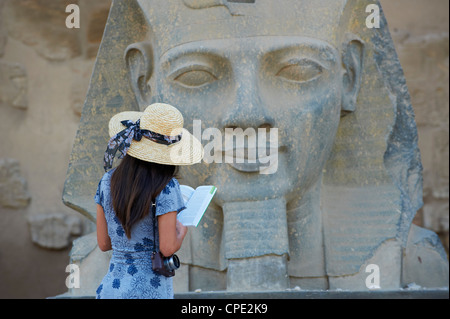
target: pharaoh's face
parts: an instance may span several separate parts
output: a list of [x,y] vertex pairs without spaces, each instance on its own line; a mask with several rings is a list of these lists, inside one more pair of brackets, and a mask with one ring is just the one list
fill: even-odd
[[[182,170],[183,176],[193,184],[212,184],[218,187],[217,199],[219,204],[224,201],[260,200],[285,196],[287,200],[304,195],[321,177],[321,173],[333,146],[341,112],[343,83],[343,70],[339,51],[327,42],[315,39],[291,36],[257,36],[242,38],[190,42],[173,47],[157,59],[155,86],[153,93],[162,102],[166,102],[178,107],[184,116],[186,129],[194,130],[194,120],[201,120],[202,145],[212,144],[214,139],[221,138],[221,143],[213,144],[222,148],[207,148],[208,156],[213,159],[212,163],[201,163]],[[268,132],[278,129],[277,135],[267,136],[266,143],[257,143],[263,136],[257,133],[255,139],[248,139],[240,151],[233,146],[232,159],[226,157],[226,132],[236,131],[239,127],[245,132]],[[204,134],[209,128],[215,128],[216,135]],[[253,147],[257,147],[256,158],[249,157]]]

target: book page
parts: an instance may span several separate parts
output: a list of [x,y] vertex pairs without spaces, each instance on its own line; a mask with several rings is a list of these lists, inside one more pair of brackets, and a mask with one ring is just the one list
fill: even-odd
[[[213,186],[199,186],[190,197],[185,205],[186,209],[180,212],[177,217],[182,224],[186,226],[197,226],[200,221],[210,202],[216,191],[216,188]],[[188,194],[187,190],[185,194]]]
[[187,185],[180,185],[180,188],[185,205],[185,207],[187,203],[192,196],[195,191],[193,188]]

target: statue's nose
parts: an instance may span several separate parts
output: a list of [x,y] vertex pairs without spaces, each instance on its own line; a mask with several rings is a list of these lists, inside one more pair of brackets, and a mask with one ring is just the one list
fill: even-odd
[[223,128],[231,128],[240,127],[244,129],[252,127],[255,128],[269,128],[274,127],[274,118],[270,115],[268,106],[265,104],[260,92],[259,81],[259,76],[255,66],[245,66],[238,69],[234,75],[234,96],[226,107],[222,121]]

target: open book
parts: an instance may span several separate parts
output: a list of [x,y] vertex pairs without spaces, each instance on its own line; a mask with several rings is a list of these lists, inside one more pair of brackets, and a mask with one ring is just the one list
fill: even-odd
[[178,215],[177,218],[183,225],[188,226],[193,226],[197,227],[202,217],[210,203],[213,197],[216,192],[217,188],[213,186],[198,186],[195,190],[191,187],[186,185],[180,185],[180,189],[185,203],[186,209],[182,210]]

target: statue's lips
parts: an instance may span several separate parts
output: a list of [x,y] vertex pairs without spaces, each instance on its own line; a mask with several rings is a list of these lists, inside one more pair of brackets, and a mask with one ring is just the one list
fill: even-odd
[[229,165],[238,171],[250,173],[255,172],[261,172],[273,166],[278,164],[279,149],[266,149],[258,154],[258,149],[240,148],[236,148],[234,149],[223,152],[225,163]]

